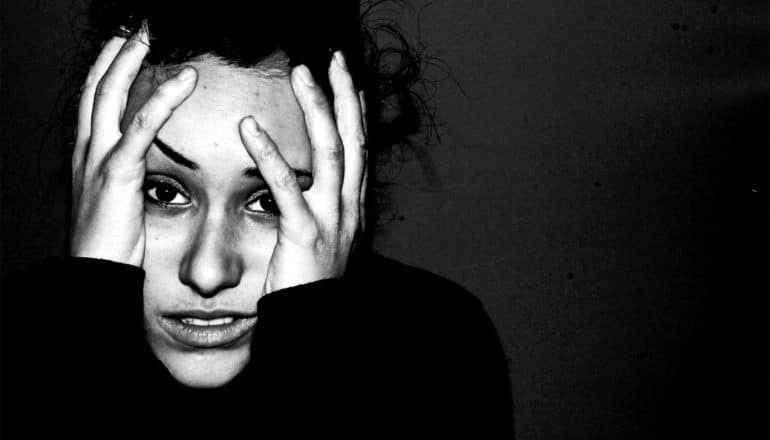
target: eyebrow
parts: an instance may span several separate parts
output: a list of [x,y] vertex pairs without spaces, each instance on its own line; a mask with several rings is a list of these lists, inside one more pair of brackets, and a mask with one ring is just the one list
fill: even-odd
[[[262,174],[257,167],[251,167],[244,169],[243,174],[246,177],[258,179],[264,181]],[[306,170],[296,169],[292,169],[294,172],[296,177],[299,178],[301,177],[312,178],[312,174]]]
[[[157,137],[155,137],[154,142],[161,152],[174,162],[182,166],[192,170],[199,170],[200,168],[197,163],[187,158]],[[243,176],[250,178],[258,179],[264,181],[262,174],[257,166],[244,169]],[[292,169],[297,177],[303,177],[312,178],[311,174],[308,170]]]
[[189,169],[194,170],[199,170],[199,165],[193,161],[187,158],[162,141],[156,136],[153,142],[154,142],[161,152],[174,162]]

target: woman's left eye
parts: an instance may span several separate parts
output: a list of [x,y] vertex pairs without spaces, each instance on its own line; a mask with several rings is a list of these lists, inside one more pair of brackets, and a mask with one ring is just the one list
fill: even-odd
[[276,216],[279,215],[278,207],[270,192],[263,192],[252,197],[246,206],[246,209],[253,212],[264,213]]
[[160,181],[148,182],[145,186],[145,194],[151,201],[164,206],[175,205],[184,205],[190,202],[190,200],[180,189],[169,183]]

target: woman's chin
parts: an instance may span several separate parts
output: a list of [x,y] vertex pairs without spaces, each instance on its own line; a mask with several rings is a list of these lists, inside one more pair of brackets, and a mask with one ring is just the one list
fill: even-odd
[[154,353],[166,367],[172,376],[180,383],[189,387],[202,388],[214,388],[224,386],[239,374],[248,363],[250,357],[249,346],[226,349],[211,348],[192,351],[183,351],[171,350]]

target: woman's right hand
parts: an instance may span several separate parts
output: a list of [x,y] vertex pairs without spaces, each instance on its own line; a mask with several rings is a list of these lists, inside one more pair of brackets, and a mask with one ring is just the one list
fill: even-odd
[[132,117],[125,130],[121,133],[121,120],[125,111],[129,91],[142,66],[142,62],[149,50],[148,32],[144,26],[129,39],[115,37],[107,42],[90,71],[83,87],[79,105],[77,133],[72,159],[73,193],[71,244],[71,256],[109,260],[141,267],[145,248],[144,203],[145,156],[158,131],[175,110],[194,90],[197,73],[192,67],[186,67],[177,74],[161,84]]

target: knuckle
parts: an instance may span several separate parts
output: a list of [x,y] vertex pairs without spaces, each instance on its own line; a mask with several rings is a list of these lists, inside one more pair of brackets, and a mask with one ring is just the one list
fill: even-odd
[[320,111],[328,112],[331,109],[328,101],[323,93],[319,90],[315,90],[310,96],[310,105]]
[[108,94],[111,87],[111,83],[110,79],[105,77],[105,78],[100,79],[96,86],[94,93],[94,97],[102,97]]
[[101,97],[106,96],[113,92],[127,93],[129,85],[124,84],[118,77],[116,73],[107,72],[99,81],[96,86],[95,93],[95,97]]
[[292,190],[296,184],[296,178],[293,173],[292,173],[287,170],[282,172],[276,177],[275,182],[277,189],[284,191],[288,191]]
[[150,113],[146,110],[141,110],[136,113],[133,117],[132,121],[132,125],[139,130],[149,130],[153,128],[154,123],[154,119]]
[[79,99],[86,91],[98,86],[99,81],[97,80],[95,72],[90,72],[81,86],[79,90]]
[[114,159],[114,155],[110,155],[101,165],[99,168],[99,172],[100,180],[105,181],[111,181],[115,179],[120,173],[120,167],[116,163]]
[[344,149],[341,143],[337,142],[331,144],[327,151],[327,158],[331,161],[336,162],[340,162],[344,160]]
[[111,154],[104,162],[101,166],[99,171],[99,180],[103,186],[125,185],[125,184],[136,180],[141,177],[138,169],[132,169],[132,167],[127,167],[122,164],[118,154]]
[[257,161],[267,163],[277,160],[277,153],[276,149],[269,145],[263,145],[255,149],[256,157]]
[[366,143],[366,137],[362,132],[358,131],[354,132],[350,137],[351,146],[359,148],[364,148]]

